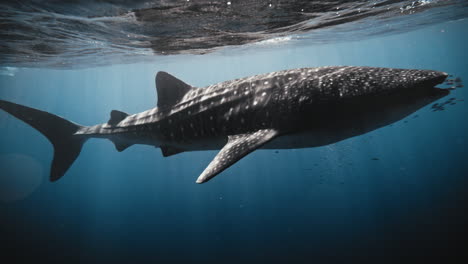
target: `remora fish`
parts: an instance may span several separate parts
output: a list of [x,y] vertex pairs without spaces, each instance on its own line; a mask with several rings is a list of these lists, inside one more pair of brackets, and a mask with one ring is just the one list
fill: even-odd
[[195,88],[164,72],[157,72],[156,83],[158,99],[157,107],[134,115],[113,110],[107,123],[91,126],[81,126],[49,113],[6,101],[0,100],[0,108],[30,125],[45,135],[54,147],[54,157],[49,178],[52,182],[63,176],[80,153],[83,143],[90,138],[106,138],[112,141],[119,152],[134,144],[146,144],[161,148],[164,157],[187,151],[221,149],[195,182],[203,184],[248,154],[259,148],[277,149],[314,147],[330,144],[386,126],[407,116],[428,104],[449,94],[448,90],[433,87],[446,79],[447,73],[437,71],[365,67],[334,67],[304,68],[276,72],[223,82],[202,88]]

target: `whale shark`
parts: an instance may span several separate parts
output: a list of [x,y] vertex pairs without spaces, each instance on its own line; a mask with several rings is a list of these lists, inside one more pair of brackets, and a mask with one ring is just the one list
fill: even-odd
[[0,99],[0,108],[38,130],[54,145],[54,155],[50,171],[50,180],[55,181],[63,176],[78,156],[85,141],[90,138],[104,138],[112,141],[120,152],[135,144],[145,144],[160,148],[165,158],[183,152],[205,150],[220,150],[197,179],[196,183],[205,183],[256,149],[283,149],[316,147],[331,144],[381,128],[400,120],[429,104],[449,94],[449,90],[435,87],[447,78],[447,72],[425,70],[347,66],[329,66],[324,67],[291,69],[227,81],[200,88],[192,86],[165,72],[158,72],[155,79],[157,96],[157,107],[135,114],[130,114],[115,110],[111,111],[109,121],[93,126],[82,126],[50,113]]

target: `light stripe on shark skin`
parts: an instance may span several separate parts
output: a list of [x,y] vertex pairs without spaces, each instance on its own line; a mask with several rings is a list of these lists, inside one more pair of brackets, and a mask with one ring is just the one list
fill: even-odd
[[327,145],[372,131],[398,121],[430,103],[449,94],[449,90],[434,87],[446,80],[447,74],[441,71],[345,66],[330,67],[304,68],[280,71],[227,81],[201,88],[193,87],[165,72],[156,74],[157,106],[141,113],[130,115],[114,109],[108,122],[92,126],[82,126],[46,112],[9,102],[0,100],[0,108],[30,125],[47,137],[54,147],[54,159],[52,163],[50,180],[54,181],[62,177],[78,156],[85,141],[90,138],[105,138],[112,141],[119,152],[135,144],[144,144],[159,147],[165,157],[188,151],[221,150],[195,182],[200,183],[208,181],[250,153],[260,148],[273,149],[305,148]]

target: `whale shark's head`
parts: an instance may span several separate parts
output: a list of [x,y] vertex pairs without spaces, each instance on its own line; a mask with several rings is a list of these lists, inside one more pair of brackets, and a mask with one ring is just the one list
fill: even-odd
[[385,93],[394,93],[396,92],[401,93],[409,92],[408,90],[423,88],[432,88],[444,82],[448,75],[447,73],[439,71],[428,70],[400,69],[389,69],[385,68],[369,72],[369,73],[362,78],[364,93],[366,92],[370,94],[374,93],[378,94]]
[[[436,88],[436,86],[444,82],[449,75],[445,72],[429,70],[418,70],[392,69],[382,68],[384,69],[371,70],[367,73],[361,73],[361,79],[359,79],[358,92],[349,96],[344,95],[344,99],[362,97],[369,97],[379,101],[386,101],[390,103],[396,103],[400,102],[407,105],[424,105],[449,94],[449,90]],[[348,91],[352,91],[354,87],[350,87]],[[366,68],[363,68],[362,72],[365,72]]]
[[450,93],[450,89],[445,89],[437,88],[436,86],[444,82],[448,75],[447,73],[438,71],[426,70],[415,70],[410,74],[406,74],[399,78],[398,79],[401,84],[381,95],[376,101],[383,106],[389,107],[395,115],[401,115],[402,117],[414,112],[423,107],[446,96]]
[[412,78],[413,79],[413,83],[412,85],[416,87],[420,86],[425,87],[433,87],[439,84],[443,83],[448,76],[448,74],[444,72],[428,70],[418,70],[414,75],[406,77],[408,78]]
[[364,119],[368,118],[368,125],[377,127],[390,124],[406,117],[426,106],[446,96],[450,93],[449,89],[436,88],[436,85],[443,83],[449,74],[443,72],[422,70],[417,72],[413,75],[404,76],[400,87],[397,86],[380,94],[374,94],[357,99],[350,99],[351,107],[358,107],[362,112],[360,113]]
[[344,66],[338,66],[334,67],[328,67],[312,69],[312,74],[303,84],[304,89],[300,92],[310,96],[308,97],[316,100],[310,100],[313,104],[317,100],[326,101],[345,100],[370,96],[378,96],[402,92],[420,87],[433,87],[441,83],[447,78],[448,74],[440,71],[409,69],[381,68],[368,67]]
[[391,91],[388,96],[388,100],[395,100],[395,104],[401,107],[411,109],[414,111],[441,98],[446,96],[450,93],[450,89],[445,89],[437,88],[436,86],[443,83],[448,76],[448,74],[444,72],[428,70],[418,70],[412,75],[404,77],[408,80],[404,88],[405,89],[396,89],[395,91]]
[[427,70],[412,70],[358,67],[341,71],[341,77],[337,79],[339,84],[324,81],[324,85],[328,88],[327,99],[322,104],[312,105],[303,116],[306,120],[312,120],[311,125],[329,123],[334,126],[351,127],[364,131],[369,131],[392,123],[402,119],[409,115],[449,94],[450,90],[435,87],[444,82],[448,74],[444,72]]

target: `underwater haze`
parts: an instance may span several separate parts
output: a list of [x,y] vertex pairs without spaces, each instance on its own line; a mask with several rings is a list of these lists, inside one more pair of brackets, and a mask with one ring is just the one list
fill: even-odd
[[194,182],[218,151],[186,152],[163,158],[160,149],[136,144],[119,153],[110,140],[91,139],[86,142],[79,157],[66,174],[56,182],[48,181],[53,148],[49,141],[34,129],[0,110],[0,235],[2,259],[10,258],[13,263],[268,263],[412,263],[437,259],[445,263],[462,263],[467,256],[468,154],[467,89],[462,81],[468,80],[468,5],[466,1],[181,1],[107,1],[4,1],[0,5],[0,99],[47,111],[84,125],[92,125],[107,122],[113,109],[135,114],[156,106],[155,74],[159,71],[165,71],[196,87],[248,76],[293,68],[344,65],[436,70],[450,73],[449,81],[439,87],[452,88],[450,95],[389,126],[324,147],[283,150],[256,150],[207,183],[200,185]]

